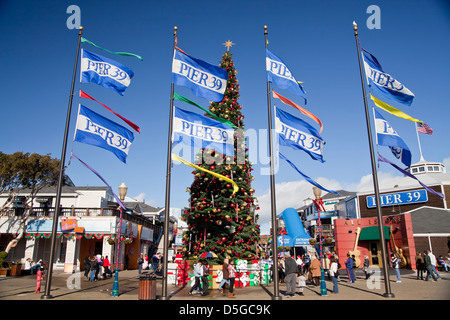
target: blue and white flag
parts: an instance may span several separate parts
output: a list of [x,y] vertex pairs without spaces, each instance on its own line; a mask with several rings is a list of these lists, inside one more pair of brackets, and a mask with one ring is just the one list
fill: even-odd
[[364,63],[365,73],[368,80],[369,87],[382,95],[387,98],[410,106],[414,98],[414,94],[407,88],[401,83],[395,79],[389,74],[384,72],[381,66],[376,58],[371,54],[367,51],[363,49],[362,54]]
[[278,57],[267,49],[266,50],[266,64],[267,78],[269,82],[273,82],[279,88],[287,90],[304,98],[306,104],[307,101],[305,93],[302,86],[296,80],[291,72],[283,61]]
[[408,147],[404,141],[386,120],[382,116],[378,111],[374,109],[375,127],[377,135],[377,144],[382,146],[386,146],[390,148],[394,156],[402,162],[405,166],[409,167],[411,164],[411,153]]
[[123,162],[126,163],[126,159],[132,142],[133,142],[134,138],[133,132],[122,126],[100,115],[80,104],[77,120],[74,141],[94,145],[112,152]]
[[81,71],[81,83],[87,83],[92,82],[115,91],[121,95],[124,95],[124,91],[130,86],[131,79],[134,75],[134,72],[125,66],[115,61],[93,53],[82,48]]
[[174,54],[172,68],[172,82],[177,85],[183,86],[189,88],[197,97],[201,97],[210,101],[218,102],[222,101],[224,93],[226,89],[228,77],[228,72],[224,69],[210,64],[201,60],[193,58],[178,50],[174,50]]
[[210,118],[175,107],[175,114],[173,124],[173,134],[172,141],[174,144],[181,143],[199,148],[209,149],[213,149],[223,154],[230,156],[234,156],[234,130],[228,126]]
[[325,143],[320,136],[316,129],[304,121],[288,113],[277,108],[276,110],[275,125],[276,132],[279,134],[279,141],[280,145],[288,146],[294,149],[302,150],[308,153],[314,160],[318,160],[324,163],[322,152],[323,146]]

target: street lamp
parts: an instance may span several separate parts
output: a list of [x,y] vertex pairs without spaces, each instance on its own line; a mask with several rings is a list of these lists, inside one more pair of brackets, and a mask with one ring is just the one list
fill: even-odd
[[[117,238],[118,239],[117,243],[116,260],[115,280],[113,285],[112,296],[117,297],[119,296],[119,284],[118,280],[119,274],[119,265],[120,249],[120,245],[122,226],[122,215],[123,211],[122,206],[119,206],[120,213],[119,226],[119,234]],[[120,201],[124,201],[127,193],[128,187],[122,181],[122,183],[118,188]]]
[[324,269],[323,267],[324,263],[323,259],[322,238],[322,230],[320,214],[321,211],[325,211],[323,205],[323,201],[321,197],[322,190],[321,189],[317,187],[313,187],[313,191],[315,198],[313,201],[316,207],[318,215],[319,240],[319,254],[321,265],[321,296],[327,296],[327,292],[325,280],[324,275]]

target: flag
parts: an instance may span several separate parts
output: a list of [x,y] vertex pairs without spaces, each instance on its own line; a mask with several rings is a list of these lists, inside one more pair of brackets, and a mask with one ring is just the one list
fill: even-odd
[[387,104],[371,95],[370,96],[376,106],[398,117],[408,120],[420,123],[423,121],[413,118],[405,113]]
[[316,116],[307,110],[299,106],[293,102],[277,93],[274,90],[273,92],[273,97],[276,98],[280,99],[282,102],[295,108],[305,115],[309,117],[319,124],[320,125],[320,129],[319,133],[322,133],[323,129],[323,125],[320,119]]
[[297,150],[302,150],[309,154],[314,160],[318,160],[324,163],[322,152],[323,146],[325,143],[320,136],[316,129],[304,121],[293,116],[292,115],[277,108],[276,110],[275,125],[276,131],[279,135],[279,141],[280,145],[285,145]]
[[219,117],[207,109],[194,102],[189,99],[174,92],[174,98],[178,100],[182,101],[197,107],[198,108],[204,111],[210,116],[216,120],[231,127],[235,129],[239,128],[228,120]]
[[381,66],[376,58],[371,54],[367,51],[363,49],[362,55],[363,57],[365,73],[367,78],[368,83],[370,88],[387,98],[410,106],[414,98],[414,94],[407,88],[401,83],[394,78],[389,74],[384,72]]
[[137,58],[142,61],[143,61],[143,58],[140,56],[132,53],[122,52],[114,52],[101,47],[95,44],[87,39],[83,37],[81,37],[81,42],[86,42],[97,48],[113,54],[124,56],[132,56]]
[[445,198],[444,194],[437,192],[430,188],[424,184],[415,176],[409,172],[405,170],[402,169],[396,165],[392,163],[388,160],[383,157],[379,154],[378,155],[378,161],[384,162],[389,164],[395,168],[403,174],[418,181],[419,184],[423,186],[426,190],[442,198],[443,199]]
[[96,171],[95,170],[80,159],[72,152],[71,153],[71,159],[74,158],[80,161],[84,166],[90,170],[100,178],[110,190],[120,207],[125,211],[127,210],[125,206],[118,196],[116,195],[111,187],[103,177]]
[[418,122],[417,127],[418,132],[431,135],[433,134],[433,129],[426,124],[424,123],[419,123]]
[[123,94],[130,84],[131,80],[135,73],[127,67],[115,61],[93,53],[82,48],[81,71],[81,83],[87,83],[92,82],[115,91],[121,95],[125,95]]
[[325,191],[330,193],[334,193],[338,195],[338,196],[342,196],[337,192],[332,190],[329,190],[323,187],[306,175],[299,170],[291,161],[286,158],[283,154],[279,153],[280,158],[284,159],[288,164],[292,167],[302,176],[310,183],[315,186]]
[[228,126],[217,121],[201,115],[175,107],[175,114],[173,124],[173,134],[172,141],[174,144],[181,143],[192,146],[205,149],[213,149],[219,152],[230,156],[234,156],[234,129],[230,129]]
[[305,92],[304,92],[303,88],[295,78],[284,62],[282,60],[267,49],[266,50],[266,68],[267,78],[269,82],[273,82],[279,88],[287,90],[304,98],[306,104],[307,101]]
[[218,178],[228,182],[232,183],[233,187],[233,194],[237,192],[239,189],[238,185],[232,180],[224,176],[219,174],[203,168],[189,162],[180,157],[175,154],[172,154],[172,158],[193,168],[203,171],[212,175]]
[[131,145],[134,139],[134,135],[130,130],[100,115],[80,104],[77,120],[74,141],[94,145],[112,152],[123,162],[126,163],[126,159]]
[[172,83],[189,88],[193,93],[195,95],[211,101],[218,102],[222,101],[225,90],[227,85],[228,73],[225,69],[215,66],[201,60],[193,58],[179,50],[174,50],[174,54],[172,68]]
[[118,114],[105,105],[94,98],[88,94],[80,90],[80,96],[81,98],[85,98],[93,100],[97,102],[103,106],[114,114],[120,118],[129,125],[135,130],[140,133],[140,129],[139,126],[138,126],[132,122]]
[[377,135],[377,144],[382,146],[386,146],[390,148],[395,157],[401,161],[405,166],[409,167],[411,164],[411,153],[407,145],[403,140],[393,128],[382,116],[378,111],[374,109],[375,127]]

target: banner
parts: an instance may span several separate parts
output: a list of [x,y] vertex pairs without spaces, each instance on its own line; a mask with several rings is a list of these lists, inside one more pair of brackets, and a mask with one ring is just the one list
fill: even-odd
[[409,167],[411,164],[411,153],[407,145],[403,140],[393,128],[381,115],[378,111],[374,109],[375,127],[377,135],[377,144],[382,146],[386,146],[390,148],[395,157],[401,161],[405,166]]
[[111,187],[103,177],[96,171],[95,170],[80,159],[72,152],[70,157],[71,159],[73,158],[79,160],[84,166],[90,170],[102,180],[109,189],[113,195],[115,199],[124,212],[127,210],[125,206],[118,196],[116,195]]
[[412,121],[421,123],[423,121],[413,118],[405,113],[387,104],[371,95],[370,96],[376,106],[400,118],[401,118]]
[[189,162],[180,157],[175,154],[172,154],[172,158],[193,168],[203,171],[212,175],[218,178],[228,182],[232,183],[233,187],[233,194],[240,190],[237,184],[232,180],[224,176],[219,174],[203,168]]
[[266,68],[267,78],[269,82],[273,82],[279,88],[287,90],[304,98],[306,104],[307,102],[306,95],[302,87],[295,78],[284,62],[278,57],[266,48]]
[[194,102],[189,99],[174,92],[174,98],[183,102],[185,102],[194,106],[195,106],[200,109],[207,113],[210,116],[216,120],[231,127],[235,129],[238,129],[238,127],[232,123],[230,121],[219,117],[207,109]]
[[331,190],[329,190],[323,187],[316,182],[308,176],[301,172],[291,161],[286,158],[283,154],[279,153],[279,157],[282,159],[283,159],[292,167],[302,176],[310,183],[315,186],[327,192],[337,194],[335,195],[341,196],[338,192]]
[[172,68],[172,83],[189,88],[193,93],[195,95],[211,101],[218,102],[222,101],[224,92],[225,92],[228,78],[228,72],[224,69],[210,64],[201,60],[193,58],[178,50],[174,50],[174,54]]
[[309,117],[319,124],[320,125],[320,129],[319,133],[322,133],[323,129],[323,125],[320,119],[316,116],[307,110],[299,106],[288,99],[273,91],[273,97],[276,98],[280,99],[283,103],[293,107],[300,111],[303,114]]
[[124,56],[130,56],[135,57],[142,61],[143,61],[143,58],[140,56],[132,53],[122,52],[114,52],[101,47],[95,44],[87,39],[83,37],[81,37],[81,42],[86,42],[97,48],[113,54]]
[[172,142],[175,144],[180,142],[190,146],[196,147],[202,149],[213,149],[229,156],[234,156],[234,129],[230,129],[228,126],[217,121],[201,115],[175,107],[175,114],[173,124],[173,131]]
[[369,87],[377,92],[387,98],[410,106],[414,98],[414,94],[407,88],[401,83],[394,78],[389,74],[384,72],[381,66],[376,58],[366,50],[362,49],[362,55],[364,63],[364,67]]
[[80,104],[79,109],[76,126],[74,141],[94,145],[112,152],[123,162],[126,163],[126,158],[128,154],[130,146],[134,139],[134,135],[131,131],[120,125],[100,115]]
[[125,66],[115,61],[93,53],[82,48],[81,71],[81,83],[95,83],[97,84],[115,91],[121,95],[125,95],[123,94],[130,84],[131,79],[134,75],[134,72]]
[[444,194],[437,192],[430,188],[424,184],[419,180],[418,180],[416,176],[407,171],[402,169],[385,158],[378,154],[378,161],[384,162],[389,164],[406,176],[407,176],[414,179],[429,192],[434,194],[442,198],[443,199],[445,198]]
[[280,145],[285,145],[297,150],[302,150],[309,154],[314,160],[318,160],[324,162],[322,154],[322,150],[325,143],[320,136],[317,130],[304,121],[293,116],[292,115],[277,108],[276,110],[275,125],[276,132],[279,134],[279,139]]
[[97,102],[104,107],[120,118],[129,125],[135,130],[140,133],[140,129],[139,126],[138,126],[132,122],[118,114],[108,107],[94,98],[88,94],[80,90],[80,97],[90,99]]

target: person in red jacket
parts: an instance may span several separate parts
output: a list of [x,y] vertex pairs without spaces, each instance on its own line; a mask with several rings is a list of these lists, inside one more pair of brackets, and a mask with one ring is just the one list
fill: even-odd
[[106,274],[109,274],[112,279],[112,272],[110,268],[110,266],[111,266],[107,255],[104,259],[102,256],[103,268],[103,278],[106,278]]

